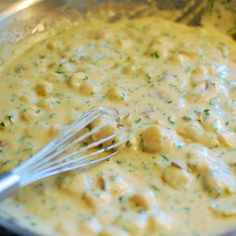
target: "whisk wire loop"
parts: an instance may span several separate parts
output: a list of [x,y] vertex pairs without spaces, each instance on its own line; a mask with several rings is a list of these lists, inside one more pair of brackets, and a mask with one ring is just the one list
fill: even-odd
[[[121,127],[114,133],[85,145],[84,142],[87,138],[91,137],[105,127],[115,121],[119,121],[120,117],[124,115],[119,114],[117,110],[113,108],[100,108],[96,109],[93,109],[76,119],[71,125],[67,125],[62,131],[60,135],[54,139],[31,158],[23,163],[11,172],[20,177],[20,187],[24,186],[36,181],[53,175],[83,167],[89,166],[100,162],[110,158],[118,153],[120,151],[115,149],[124,143],[129,139],[129,134],[127,128]],[[90,125],[94,121],[101,117],[105,118],[105,122],[79,135],[79,132]],[[78,150],[68,153],[68,149],[73,148],[74,147]],[[101,144],[106,146],[98,148]],[[109,142],[109,145],[104,145]],[[114,142],[116,138],[118,141]]]

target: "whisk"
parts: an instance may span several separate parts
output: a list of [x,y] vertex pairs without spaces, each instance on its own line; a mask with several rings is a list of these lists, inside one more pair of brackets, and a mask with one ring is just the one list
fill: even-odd
[[[127,128],[121,124],[119,126],[119,119],[125,114],[121,114],[114,108],[97,108],[91,110],[77,118],[73,123],[65,127],[57,137],[51,141],[42,149],[29,159],[11,171],[0,175],[0,198],[2,199],[8,196],[13,191],[21,187],[50,176],[95,164],[110,158],[118,153],[117,147],[129,140],[129,134]],[[88,145],[83,145],[83,143],[87,139],[96,133],[104,127],[115,121],[118,123],[119,127],[114,133],[98,140],[92,141]],[[105,122],[95,127],[80,135],[77,134],[96,120],[105,117]],[[67,151],[80,144],[82,145],[74,151],[70,152]],[[103,145],[109,142],[110,140],[110,145]],[[113,142],[116,138],[119,141]]]

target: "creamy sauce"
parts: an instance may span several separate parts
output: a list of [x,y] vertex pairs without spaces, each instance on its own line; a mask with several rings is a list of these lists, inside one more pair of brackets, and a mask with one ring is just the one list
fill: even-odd
[[85,170],[60,175],[38,182],[18,191],[14,196],[14,203],[9,200],[2,204],[2,210],[9,204],[11,211],[22,212],[21,206],[26,208],[23,218],[27,219],[27,224],[39,232],[44,232],[41,222],[48,225],[51,231],[48,235],[97,235],[103,236],[152,235],[215,235],[232,230],[236,222],[236,115],[236,46],[232,39],[209,28],[192,28],[152,17],[134,20],[124,20],[111,24],[92,20],[45,39],[9,61],[1,72],[0,103],[1,116],[0,131],[0,171],[9,170],[31,156],[57,134],[58,128],[73,121],[79,114],[93,107],[104,106],[113,106],[130,114],[125,122],[132,129],[132,137],[120,153],[110,160]]

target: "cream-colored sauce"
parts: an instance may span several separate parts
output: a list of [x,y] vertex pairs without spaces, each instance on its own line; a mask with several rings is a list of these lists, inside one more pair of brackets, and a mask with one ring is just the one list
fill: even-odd
[[[1,73],[0,102],[1,115],[0,146],[0,171],[9,170],[32,155],[57,134],[57,129],[71,122],[81,113],[93,107],[104,106],[113,106],[130,114],[126,123],[133,130],[130,142],[111,160],[84,170],[52,177],[29,186],[17,192],[14,196],[16,213],[20,205],[26,208],[25,216],[30,226],[40,232],[42,220],[52,231],[49,235],[82,235],[116,236],[139,235],[215,235],[232,230],[236,222],[236,117],[236,46],[232,39],[208,28],[192,28],[152,17],[134,20],[124,20],[111,24],[92,20],[35,44],[25,52],[8,62]],[[12,201],[4,205],[9,204],[14,208]]]

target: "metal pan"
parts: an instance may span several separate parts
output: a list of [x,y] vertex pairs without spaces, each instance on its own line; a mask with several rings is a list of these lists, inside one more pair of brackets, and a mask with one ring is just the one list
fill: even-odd
[[[200,25],[201,23],[202,17],[214,8],[214,0],[205,1],[205,0],[146,0],[115,0],[114,1],[104,0],[23,0],[19,1],[13,0],[0,0],[0,66],[4,66],[4,64],[11,56],[14,51],[17,44],[27,38],[35,34],[39,34],[46,29],[42,28],[42,23],[48,21],[48,27],[53,27],[53,22],[63,17],[67,17],[73,20],[79,15],[82,15],[91,12],[99,17],[99,10],[103,10],[111,8],[116,14],[109,18],[108,21],[113,22],[123,17],[136,18],[151,14],[157,14],[162,17],[166,17],[170,20],[192,25]],[[18,219],[12,216],[7,219],[0,215],[0,235],[5,236],[21,235],[24,236],[37,236],[37,234],[24,228],[18,223]],[[224,8],[231,14],[234,14],[235,20],[232,24],[224,26],[225,32],[236,38],[236,30],[232,30],[234,25],[236,25],[236,1],[221,1],[225,4]],[[223,235],[226,236],[236,236],[236,230],[235,232]]]

